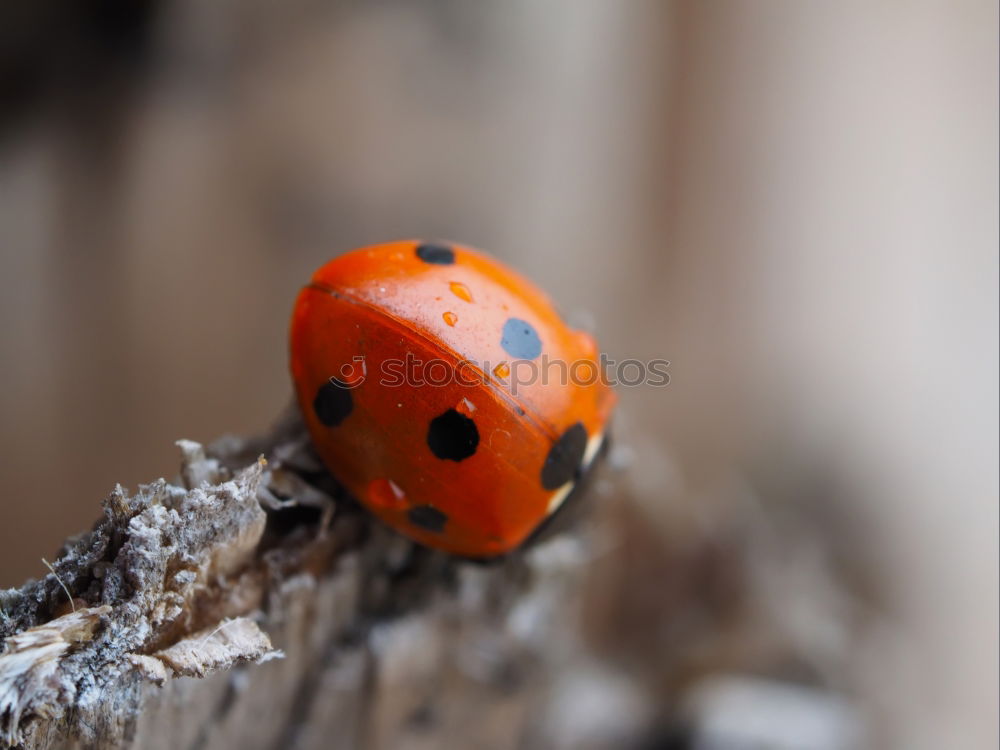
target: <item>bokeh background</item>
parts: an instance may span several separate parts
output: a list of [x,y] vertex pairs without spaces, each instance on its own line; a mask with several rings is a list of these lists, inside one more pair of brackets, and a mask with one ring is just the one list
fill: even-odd
[[[610,356],[670,359],[670,387],[621,389],[617,462],[635,509],[632,522],[657,550],[737,508],[804,509],[852,573],[874,625],[852,640],[847,670],[877,747],[995,747],[997,743],[998,527],[998,196],[997,7],[993,2],[722,2],[650,0],[355,1],[39,0],[0,8],[0,467],[0,586],[41,574],[63,538],[90,525],[109,489],[175,474],[175,439],[261,432],[289,401],[285,332],[295,291],[321,261],[354,246],[403,237],[449,238],[488,249],[546,287],[577,324],[593,329]],[[629,562],[621,579],[649,595],[648,577],[665,571]]]

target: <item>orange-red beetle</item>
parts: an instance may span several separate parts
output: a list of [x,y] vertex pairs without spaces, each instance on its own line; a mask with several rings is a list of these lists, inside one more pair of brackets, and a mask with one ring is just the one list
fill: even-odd
[[559,507],[600,449],[616,396],[602,377],[596,344],[589,335],[568,328],[541,290],[497,261],[462,245],[401,241],[359,249],[332,260],[317,271],[297,299],[291,323],[291,369],[299,403],[314,444],[331,473],[382,521],[418,542],[471,558],[493,558],[518,546]]

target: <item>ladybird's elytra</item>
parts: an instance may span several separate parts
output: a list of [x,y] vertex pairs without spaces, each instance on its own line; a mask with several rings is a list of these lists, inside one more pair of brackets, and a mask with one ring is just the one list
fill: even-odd
[[337,426],[350,414],[353,408],[353,401],[350,390],[346,384],[338,379],[331,377],[328,381],[322,384],[317,391],[313,404],[313,410],[318,420],[323,424],[329,427]]
[[[560,505],[598,451],[615,402],[614,393],[600,380],[575,382],[566,376],[573,363],[584,359],[598,369],[596,343],[587,335],[569,328],[539,288],[488,255],[459,244],[408,240],[361,248],[338,257],[318,269],[297,299],[291,322],[291,369],[299,404],[317,450],[331,473],[378,518],[415,541],[466,557],[490,559],[516,548]],[[544,378],[539,368],[546,363],[556,363]],[[426,369],[404,369],[404,362],[416,362]]]
[[458,462],[467,459],[475,454],[479,441],[478,427],[471,417],[460,413],[455,409],[450,409],[431,420],[428,432],[427,443],[432,453],[439,459],[446,459]]

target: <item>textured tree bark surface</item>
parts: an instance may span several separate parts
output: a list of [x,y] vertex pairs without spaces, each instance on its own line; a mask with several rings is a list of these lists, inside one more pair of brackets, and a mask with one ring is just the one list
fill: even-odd
[[262,440],[222,440],[206,451],[198,444],[181,440],[183,460],[179,483],[155,482],[130,495],[119,487],[104,502],[104,514],[91,531],[67,541],[47,577],[1,593],[0,747],[264,748],[453,747],[443,738],[461,738],[462,746],[505,747],[531,741],[532,686],[574,647],[557,635],[576,586],[582,545],[578,534],[556,532],[525,552],[492,564],[459,561],[414,545],[371,522],[322,472],[297,417],[290,415]]
[[[292,410],[270,433],[258,439],[225,439],[208,447],[181,440],[182,468],[175,484],[159,480],[131,494],[117,487],[92,530],[67,541],[44,578],[0,593],[0,747],[30,748],[509,748],[784,747],[843,750],[869,745],[856,696],[879,688],[881,678],[858,667],[866,650],[885,642],[869,625],[872,604],[855,526],[839,526],[805,490],[764,503],[744,491],[725,503],[698,496],[644,510],[643,498],[656,496],[598,476],[583,503],[569,504],[535,542],[493,564],[463,561],[415,545],[374,522],[343,493],[318,462],[297,413]],[[663,524],[663,508],[675,509]]]

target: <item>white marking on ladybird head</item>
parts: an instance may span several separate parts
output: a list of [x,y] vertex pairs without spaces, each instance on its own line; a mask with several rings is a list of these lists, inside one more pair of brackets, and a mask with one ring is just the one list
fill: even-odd
[[548,503],[547,510],[547,514],[550,515],[556,511],[560,507],[572,490],[574,486],[574,481],[569,481],[563,485],[552,494]]
[[[550,515],[556,511],[566,499],[576,484],[572,480],[559,487],[551,496],[547,508],[547,513]],[[593,461],[603,442],[604,436],[603,431],[593,436],[589,439],[583,456],[582,465],[583,470],[587,469]]]
[[590,466],[602,444],[604,439],[604,434],[603,431],[596,434],[589,439],[584,454],[582,464],[583,468],[585,469]]

